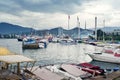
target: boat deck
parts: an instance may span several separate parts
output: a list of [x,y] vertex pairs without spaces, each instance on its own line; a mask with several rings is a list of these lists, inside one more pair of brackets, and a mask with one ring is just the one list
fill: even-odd
[[[48,70],[44,67],[41,67],[41,68],[38,66],[34,67],[33,67],[31,72],[37,76],[39,78],[37,79],[46,80],[60,80],[65,78],[63,77],[58,75]],[[30,70],[29,67],[28,70]]]
[[87,72],[82,71],[80,68],[76,68],[78,67],[74,65],[70,65],[66,64],[68,65],[64,64],[61,66],[61,67],[70,74],[72,74],[72,75],[77,77],[85,75],[87,75]]

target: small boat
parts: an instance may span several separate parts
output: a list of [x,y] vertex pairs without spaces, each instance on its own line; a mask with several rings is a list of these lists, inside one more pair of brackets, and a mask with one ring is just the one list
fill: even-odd
[[20,36],[16,39],[19,41],[23,41],[23,39],[27,36]]
[[113,54],[105,53],[98,54],[94,53],[88,53],[88,54],[92,59],[100,61],[108,62],[115,63],[119,63],[120,65],[120,49],[116,49]]
[[98,66],[93,65],[89,63],[85,63],[87,62],[83,63],[77,64],[77,66],[81,66],[86,68],[95,69],[100,69],[100,67]]
[[69,80],[81,80],[89,77],[92,75],[89,73],[84,71],[79,67],[75,65],[71,64],[59,64],[61,65],[56,65],[48,66],[47,68],[56,73],[65,75],[66,76],[72,79]]
[[29,38],[31,39],[24,39],[22,44],[22,48],[25,49],[38,49],[39,47],[39,45],[36,41],[36,40]]
[[104,47],[106,44],[107,43],[101,42],[96,42],[97,46],[100,47]]
[[90,45],[98,46],[97,45],[95,42],[89,42]]
[[59,43],[60,39],[61,38],[55,37],[53,37],[52,42],[53,43]]
[[16,39],[19,41],[23,41],[23,39],[21,38]]
[[98,66],[93,65],[89,63],[79,63],[81,64],[77,64],[77,66],[81,66],[83,71],[89,72],[90,73],[94,75],[95,77],[95,75],[99,75],[105,72],[104,71],[103,69],[102,69]]
[[60,44],[67,45],[73,45],[77,44],[77,42],[73,40],[73,39],[68,36],[64,36],[66,37],[61,38],[59,42]]

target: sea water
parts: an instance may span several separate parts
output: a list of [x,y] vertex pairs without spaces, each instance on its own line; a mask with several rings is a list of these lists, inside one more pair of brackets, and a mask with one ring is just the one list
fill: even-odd
[[49,43],[47,47],[48,48],[40,49],[27,49],[23,50],[22,47],[22,42],[18,42],[17,39],[0,39],[0,46],[2,47],[6,47],[11,51],[14,53],[18,54],[22,54],[23,55],[36,60],[37,61],[35,65],[44,65],[55,64],[70,63],[74,63],[78,64],[82,62],[86,62],[87,60],[87,62],[91,61],[90,64],[91,63],[95,65],[97,65],[104,69],[114,69],[116,67],[120,67],[120,65],[118,64],[109,63],[105,62],[95,61],[93,60],[92,62],[91,59],[86,53],[92,53],[96,51],[100,51],[104,48],[100,47],[98,47],[87,44],[79,43],[81,44],[71,45],[62,45],[58,43]]

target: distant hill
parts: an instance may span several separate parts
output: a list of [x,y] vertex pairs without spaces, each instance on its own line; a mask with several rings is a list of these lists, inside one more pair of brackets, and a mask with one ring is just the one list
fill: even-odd
[[21,33],[27,34],[25,33],[31,34],[29,33],[37,34],[42,36],[47,34],[51,34],[55,36],[60,35],[66,34],[69,35],[73,36],[78,35],[78,30],[80,30],[80,33],[83,34],[88,34],[94,32],[92,30],[88,30],[87,28],[87,30],[80,28],[80,29],[77,27],[74,28],[69,30],[64,29],[61,27],[59,27],[51,29],[40,30],[36,30],[32,28],[28,28],[17,25],[15,25],[8,23],[3,22],[1,23],[0,24],[0,34],[14,34],[12,33],[17,34],[23,34]]
[[3,22],[1,23],[0,24],[0,34],[9,34],[16,33],[16,34],[29,32],[33,30],[32,28],[28,28],[16,25],[15,25],[8,23]]
[[115,30],[119,30],[120,32],[120,27],[105,27],[100,29],[104,31],[104,32],[111,33],[115,31]]

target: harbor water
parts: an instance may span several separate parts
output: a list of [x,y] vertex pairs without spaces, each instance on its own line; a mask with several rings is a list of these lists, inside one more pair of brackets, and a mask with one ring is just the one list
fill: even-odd
[[100,47],[98,47],[86,44],[80,43],[82,44],[70,45],[62,45],[58,43],[49,43],[47,47],[48,48],[42,49],[29,49],[23,50],[22,47],[22,42],[18,42],[17,39],[0,39],[0,46],[2,47],[6,47],[11,51],[17,54],[20,54],[36,60],[37,61],[35,65],[44,65],[55,64],[70,63],[80,63],[88,61],[87,62],[91,61],[92,65],[93,64],[96,65],[97,65],[104,69],[108,68],[112,69],[116,67],[119,67],[120,69],[120,64],[116,64],[104,62],[96,61],[92,61],[91,60],[91,58],[85,53],[92,53],[96,51],[100,51],[104,48]]

